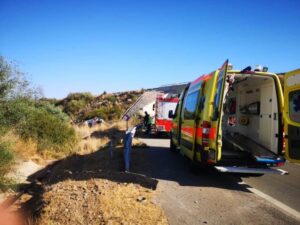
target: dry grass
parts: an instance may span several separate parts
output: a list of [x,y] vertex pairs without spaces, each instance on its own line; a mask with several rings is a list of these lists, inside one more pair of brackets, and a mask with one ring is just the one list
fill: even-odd
[[89,137],[86,139],[84,139],[79,142],[79,151],[76,153],[81,154],[88,154],[98,150],[102,147],[103,147],[108,144],[110,139],[105,137],[103,138],[97,138]]
[[130,183],[130,184],[115,185],[108,189],[107,189],[100,195],[101,209],[103,213],[103,218],[106,224],[145,224],[149,225],[164,224],[168,224],[167,220],[161,209],[156,206],[153,201],[153,197],[154,193],[152,190],[146,189],[138,185]]
[[112,142],[114,146],[117,145],[121,144],[124,132],[126,129],[126,122],[122,121],[118,121],[111,124],[105,123],[99,124],[92,127],[91,128],[86,125],[82,126],[76,126],[75,129],[77,131],[79,138],[81,138],[76,153],[83,154],[88,154],[98,150],[109,144],[110,140]]
[[15,132],[12,130],[7,133],[4,136],[0,137],[0,141],[10,143],[12,151],[18,156],[22,158],[23,159],[27,160],[31,159],[31,157],[37,153],[37,143],[32,140],[25,141],[23,140],[17,135],[16,136]]
[[75,153],[82,154],[88,154],[98,150],[102,147],[109,143],[110,139],[107,137],[100,137],[102,138],[96,137],[92,137],[91,135],[95,132],[102,132],[106,131],[109,127],[109,125],[105,123],[101,123],[103,124],[98,124],[92,127],[91,128],[86,125],[82,126],[76,126],[75,129],[78,135],[81,140],[79,141],[78,148]]
[[124,131],[125,131],[127,126],[125,121],[118,121],[114,123],[111,125],[111,129],[113,127],[117,129],[117,130]]
[[[106,145],[111,141],[113,142],[113,145],[122,145],[123,136],[127,126],[125,121],[118,121],[111,124],[107,123],[98,124],[90,128],[87,125],[78,127],[79,126],[74,127],[77,133],[80,140],[77,147],[71,152],[61,152],[50,150],[45,150],[40,153],[37,149],[37,143],[31,139],[26,141],[22,139],[12,130],[4,135],[5,136],[0,137],[0,141],[5,142],[11,143],[11,148],[15,155],[19,158],[23,160],[32,160],[39,164],[45,164],[45,161],[51,159],[60,159],[66,156],[74,153],[83,154],[88,154],[98,150],[102,148]],[[134,137],[133,144],[134,147],[146,147],[142,142],[135,138]],[[104,136],[93,137],[90,135],[95,132],[102,133],[109,132]]]
[[44,194],[44,198],[46,205],[39,220],[35,223],[40,225],[57,224],[71,225],[76,224],[124,224],[168,224],[166,217],[159,207],[153,202],[154,192],[137,184],[129,183],[118,183],[103,179],[95,179],[86,181],[73,181],[69,180],[53,185],[51,190]]
[[10,148],[16,157],[16,161],[21,161],[25,160],[26,161],[31,160],[41,165],[47,164],[47,160],[52,159],[59,159],[64,157],[67,155],[72,154],[72,152],[54,151],[50,149],[47,149],[42,151],[38,151],[37,142],[31,139],[25,140],[21,138],[12,130],[8,132],[4,135],[5,136],[0,137],[0,141],[2,142],[6,142],[10,144]]
[[91,127],[91,128],[86,125],[76,126],[74,126],[74,128],[76,131],[80,136],[80,137],[84,138],[88,136],[92,133],[96,131],[103,131],[107,129],[110,125],[106,123],[101,123],[103,124],[98,124]]

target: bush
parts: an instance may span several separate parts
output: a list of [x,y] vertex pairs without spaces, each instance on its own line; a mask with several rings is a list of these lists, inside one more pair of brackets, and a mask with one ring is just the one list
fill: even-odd
[[27,139],[33,139],[37,141],[38,152],[39,151],[49,150],[71,152],[75,146],[76,142],[76,134],[74,129],[67,123],[61,121],[61,119],[51,114],[42,108],[33,108],[25,115],[26,119],[22,123],[18,124],[18,128],[17,131],[22,138]]
[[116,96],[112,95],[107,95],[109,96],[106,97],[104,98],[113,104],[116,103],[117,99]]
[[82,92],[84,93],[70,93],[67,97],[66,99],[69,101],[74,100],[80,101],[81,100],[85,102],[89,102],[93,99],[93,95],[91,93],[87,92]]
[[57,106],[62,107],[64,112],[68,114],[69,116],[76,117],[80,115],[80,113],[94,98],[92,94],[88,92],[83,92],[85,93],[70,93],[65,99],[58,101],[56,101],[55,106]]
[[36,103],[36,107],[44,109],[49,113],[64,122],[68,122],[69,121],[69,117],[64,113],[60,107],[57,107],[53,104],[49,102],[43,101],[39,101]]
[[64,110],[68,115],[74,116],[78,115],[78,113],[88,104],[83,100],[71,100],[70,102],[66,103]]
[[5,182],[5,176],[6,174],[10,169],[12,165],[12,163],[14,159],[14,157],[12,153],[9,148],[9,144],[8,143],[0,142],[0,189]]
[[122,109],[120,107],[116,106],[112,107],[102,107],[98,109],[93,110],[89,112],[88,113],[85,117],[85,119],[89,119],[91,118],[98,117],[105,120],[116,120],[120,118],[122,114]]
[[1,132],[5,132],[6,130],[14,127],[25,119],[24,115],[29,113],[30,109],[33,107],[30,102],[22,100],[16,99],[17,100],[5,101],[1,102],[0,113],[0,124]]

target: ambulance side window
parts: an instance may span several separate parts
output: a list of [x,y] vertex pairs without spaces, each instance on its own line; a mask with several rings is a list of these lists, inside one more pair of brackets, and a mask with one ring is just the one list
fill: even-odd
[[187,95],[184,108],[184,119],[193,119],[195,118],[195,114],[196,110],[198,97],[199,93],[199,90]]

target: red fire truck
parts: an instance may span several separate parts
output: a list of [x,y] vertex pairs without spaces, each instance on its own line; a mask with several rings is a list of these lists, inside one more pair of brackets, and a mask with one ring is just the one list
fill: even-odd
[[157,132],[170,132],[171,130],[171,125],[172,119],[170,119],[168,115],[170,110],[173,110],[173,113],[175,110],[179,99],[176,95],[176,97],[173,96],[169,97],[162,94],[160,95],[158,95],[156,99],[156,105],[155,103],[156,108],[155,119],[155,127]]

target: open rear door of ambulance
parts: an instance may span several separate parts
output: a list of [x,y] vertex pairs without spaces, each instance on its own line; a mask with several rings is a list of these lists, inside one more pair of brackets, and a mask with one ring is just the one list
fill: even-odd
[[286,158],[291,162],[300,163],[300,69],[298,69],[293,71],[286,73],[284,77],[284,129],[286,136],[285,135],[286,153]]
[[[207,130],[209,130],[208,138],[212,140],[215,142],[213,148],[211,148],[216,150],[215,154],[215,158],[213,160],[210,156],[210,160],[215,163],[219,160],[221,159],[222,151],[222,135],[221,131],[222,115],[223,99],[225,95],[224,94],[226,88],[225,85],[228,64],[228,60],[226,60],[222,67],[217,70],[218,71],[219,71],[217,75],[215,87],[215,93],[213,101],[213,109],[211,119],[211,125],[210,123],[211,128]],[[203,128],[203,136],[205,135],[205,131]],[[209,154],[211,155],[211,149]]]

